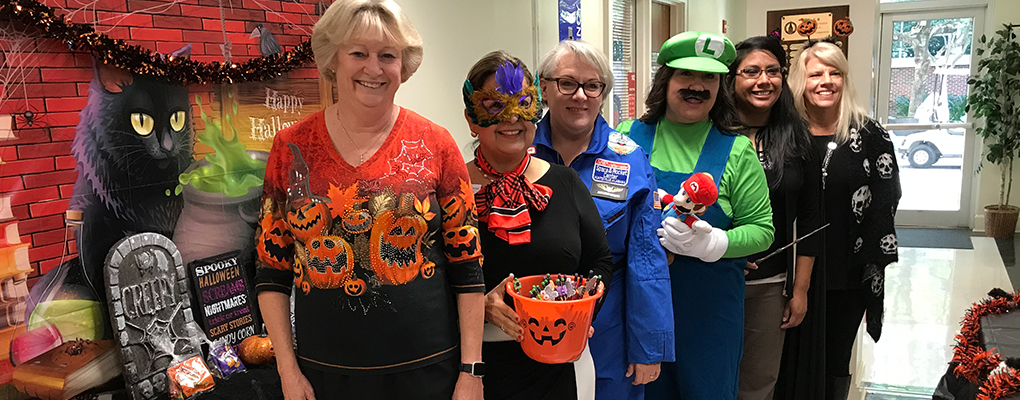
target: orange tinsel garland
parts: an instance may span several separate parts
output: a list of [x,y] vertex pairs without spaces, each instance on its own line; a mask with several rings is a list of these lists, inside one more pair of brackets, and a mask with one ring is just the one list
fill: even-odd
[[999,400],[1015,394],[1020,393],[1020,371],[1006,367],[1002,372],[989,376],[985,384],[980,387],[978,395],[976,397],[977,400]]
[[1006,313],[1020,308],[1020,293],[1009,294],[997,289],[990,293],[993,297],[973,305],[963,318],[959,335],[955,336],[956,342],[952,362],[958,365],[953,369],[956,376],[966,379],[979,387],[978,400],[997,400],[1020,392],[1020,370],[1010,367],[1005,368],[1002,372],[990,375],[1003,361],[1002,356],[993,352],[994,349],[985,350],[980,345],[981,326],[980,319],[985,316]]

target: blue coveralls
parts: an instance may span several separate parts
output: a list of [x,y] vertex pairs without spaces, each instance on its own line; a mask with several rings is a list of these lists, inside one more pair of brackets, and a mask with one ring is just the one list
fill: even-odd
[[[653,400],[733,400],[737,395],[739,362],[742,355],[745,281],[743,273],[747,258],[724,258],[710,264],[695,258],[677,255],[669,268],[675,318],[676,362],[663,364],[660,378],[646,386],[647,398]],[[722,133],[714,125],[704,143],[694,171],[687,173],[660,170],[652,166],[659,187],[670,193],[677,193],[683,181],[696,172],[706,172],[712,175],[719,187],[736,136]],[[646,149],[652,149],[656,126],[635,121],[629,133],[630,138]],[[715,227],[725,230],[732,228],[732,218],[725,214],[717,201],[700,217]]]
[[[632,385],[633,377],[625,377],[629,363],[649,364],[674,360],[673,305],[669,302],[670,292],[665,253],[655,233],[661,222],[660,211],[654,207],[656,183],[646,152],[630,139],[612,129],[600,114],[597,118],[589,146],[570,165],[593,193],[593,199],[601,215],[614,261],[618,266],[601,309],[593,324],[595,331],[589,345],[596,369],[596,400],[644,399],[644,386]],[[563,160],[552,146],[549,115],[538,123],[534,144],[536,156],[551,163],[563,165]],[[625,200],[613,200],[593,189],[593,183],[614,189],[626,188]]]

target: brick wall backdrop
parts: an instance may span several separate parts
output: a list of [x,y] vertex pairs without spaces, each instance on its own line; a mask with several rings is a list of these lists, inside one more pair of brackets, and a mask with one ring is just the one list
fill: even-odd
[[[20,114],[29,109],[36,115],[33,127],[26,127],[22,117],[17,117],[16,140],[0,141],[0,193],[12,194],[12,210],[18,220],[23,242],[31,242],[30,257],[33,268],[29,283],[57,265],[65,251],[74,255],[76,249],[71,230],[65,247],[64,217],[76,178],[76,160],[69,154],[80,110],[85,106],[89,84],[93,78],[91,54],[71,51],[53,40],[37,39],[26,45],[33,54],[0,53],[0,76],[6,76],[13,69],[24,65],[24,83],[0,84],[0,114]],[[42,0],[43,4],[63,10],[74,22],[94,24],[98,31],[157,52],[168,53],[191,43],[192,59],[205,62],[224,61],[219,46],[223,41],[219,5],[222,0]],[[315,20],[316,3],[330,4],[331,0],[223,0],[226,36],[232,43],[233,62],[260,56],[258,38],[248,38],[257,23],[263,23],[286,51],[307,39]],[[208,113],[211,101],[212,85],[191,87],[192,96],[200,95]],[[318,78],[313,65],[288,74],[290,78]],[[196,105],[193,113],[197,134],[204,128]],[[2,49],[10,49],[10,43],[3,43]]]

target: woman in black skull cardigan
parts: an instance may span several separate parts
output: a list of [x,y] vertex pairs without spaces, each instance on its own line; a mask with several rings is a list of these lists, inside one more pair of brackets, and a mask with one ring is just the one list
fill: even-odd
[[825,231],[825,248],[816,264],[824,265],[827,273],[826,320],[826,399],[845,400],[850,386],[849,363],[853,344],[862,316],[866,315],[867,331],[876,342],[881,337],[885,267],[898,259],[894,219],[901,192],[894,147],[888,134],[875,120],[868,118],[858,99],[848,75],[848,64],[841,50],[831,43],[819,42],[803,50],[793,65],[789,81],[798,109],[808,121],[814,145],[823,163],[823,198],[826,220],[830,225]]

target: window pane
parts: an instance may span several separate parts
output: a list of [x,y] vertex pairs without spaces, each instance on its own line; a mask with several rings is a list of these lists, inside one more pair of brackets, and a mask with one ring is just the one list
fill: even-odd
[[633,0],[611,0],[611,38],[612,42],[611,57],[611,67],[615,82],[610,96],[611,104],[611,112],[608,119],[609,124],[614,127],[624,120],[631,120],[636,118],[633,114],[635,98],[629,94],[629,84],[633,79],[635,64],[633,59],[635,38],[634,15],[635,5]]

